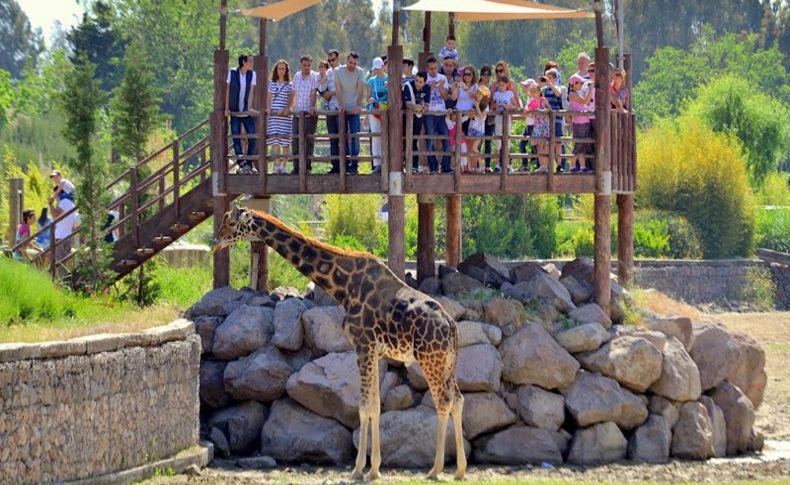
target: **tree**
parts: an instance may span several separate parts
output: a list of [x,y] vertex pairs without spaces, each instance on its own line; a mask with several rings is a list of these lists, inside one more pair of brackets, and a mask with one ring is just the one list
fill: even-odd
[[2,133],[3,129],[9,121],[9,111],[11,107],[13,99],[13,90],[10,73],[6,70],[0,69],[0,133]]
[[104,99],[99,82],[95,77],[96,66],[82,55],[65,79],[65,90],[62,95],[61,100],[66,117],[65,137],[75,148],[77,156],[69,162],[73,169],[81,176],[77,196],[83,229],[87,234],[88,253],[81,266],[85,270],[83,287],[89,291],[98,289],[106,283],[106,270],[102,262],[107,258],[101,254],[100,222],[103,217],[103,200],[106,170],[107,166],[106,161],[94,153],[95,136],[98,130],[97,121],[97,114],[101,109]]
[[123,74],[123,65],[122,61],[125,48],[125,44],[117,25],[116,17],[112,6],[106,2],[99,0],[92,4],[89,10],[83,14],[82,22],[67,34],[67,38],[73,49],[72,62],[76,62],[83,57],[93,64],[101,67],[97,74],[102,90],[109,92],[119,85]]
[[16,0],[0,0],[0,69],[10,72],[12,78],[17,79],[21,77],[22,70],[28,62],[35,65],[39,55],[44,49],[43,38],[40,29],[33,30],[27,16],[21,9]]
[[111,101],[111,110],[114,123],[113,144],[121,155],[135,162],[143,158],[146,143],[160,120],[159,107],[160,99],[154,84],[154,79],[150,69],[145,62],[146,55],[142,47],[138,44],[132,44],[126,53],[126,73],[119,87],[114,91],[114,95]]

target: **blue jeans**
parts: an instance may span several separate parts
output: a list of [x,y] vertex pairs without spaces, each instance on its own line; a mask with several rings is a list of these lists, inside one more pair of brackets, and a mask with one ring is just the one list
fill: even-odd
[[[483,145],[484,153],[488,155],[485,159],[485,167],[490,169],[491,163],[491,159],[490,155],[492,152],[492,140],[485,140]],[[495,133],[495,125],[492,121],[492,123],[485,123],[485,131],[484,133],[486,137],[492,137]]]
[[[448,136],[448,131],[444,115],[423,115],[426,132],[429,137],[438,136]],[[441,143],[443,155],[441,167],[443,172],[447,172],[451,170],[449,151],[449,140],[442,138]],[[434,153],[428,156],[429,167],[431,171],[438,171],[438,161]],[[433,152],[435,140],[432,138],[427,138],[426,148],[428,152]]]
[[[356,137],[352,138],[348,138],[346,142],[347,167],[347,171],[357,172],[358,168],[358,160],[360,148],[359,138]],[[346,134],[359,134],[361,122],[360,115],[346,114]],[[349,157],[352,160],[348,160]]]
[[[334,138],[330,140],[330,155],[332,158],[331,162],[332,168],[332,172],[339,173],[339,139]],[[338,115],[327,115],[326,122],[327,126],[327,130],[330,135],[337,135],[339,132],[339,119]]]
[[[254,118],[250,116],[240,117],[230,116],[230,127],[232,135],[237,136],[241,134],[241,127],[243,123],[245,133],[249,135],[255,134],[255,127]],[[240,156],[244,155],[242,148],[241,139],[233,138],[233,145],[236,156]],[[247,139],[247,156],[255,155],[256,139]],[[252,160],[239,160],[239,166],[252,164]]]

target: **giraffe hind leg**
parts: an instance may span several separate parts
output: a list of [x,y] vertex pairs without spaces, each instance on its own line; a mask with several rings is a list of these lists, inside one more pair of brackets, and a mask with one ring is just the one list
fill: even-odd
[[456,462],[457,464],[455,478],[457,480],[463,479],[467,466],[462,430],[462,418],[464,399],[454,378],[453,379],[454,397],[452,407],[450,412],[453,419],[456,449]]
[[[443,470],[445,461],[445,445],[448,419],[453,403],[453,396],[454,392],[451,386],[455,385],[454,377],[446,375],[443,359],[439,359],[439,364],[432,368],[430,362],[421,361],[420,363],[425,373],[436,409],[438,423],[437,427],[436,448],[435,458],[433,467],[428,474],[428,479],[434,480],[438,479],[439,475]],[[463,444],[460,451],[463,453]]]

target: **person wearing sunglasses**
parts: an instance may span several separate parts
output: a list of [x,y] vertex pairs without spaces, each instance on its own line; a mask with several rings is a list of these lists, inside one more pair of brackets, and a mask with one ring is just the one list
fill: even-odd
[[[490,100],[490,93],[496,88],[492,80],[492,67],[488,65],[483,65],[480,69],[480,75],[476,87],[478,90],[485,87],[489,93],[489,102]],[[485,162],[485,172],[491,172],[491,162],[492,144],[490,138],[483,141],[483,151],[486,155]],[[495,132],[495,115],[489,114],[486,118],[484,126],[484,136],[489,137],[493,136]]]

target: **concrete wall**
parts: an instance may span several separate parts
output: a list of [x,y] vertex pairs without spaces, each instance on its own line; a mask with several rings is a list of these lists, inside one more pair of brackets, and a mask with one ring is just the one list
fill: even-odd
[[0,483],[46,483],[97,477],[168,457],[197,444],[199,403],[198,391],[201,344],[191,322],[180,320],[169,325],[134,334],[99,335],[67,341],[36,344],[0,344]]

